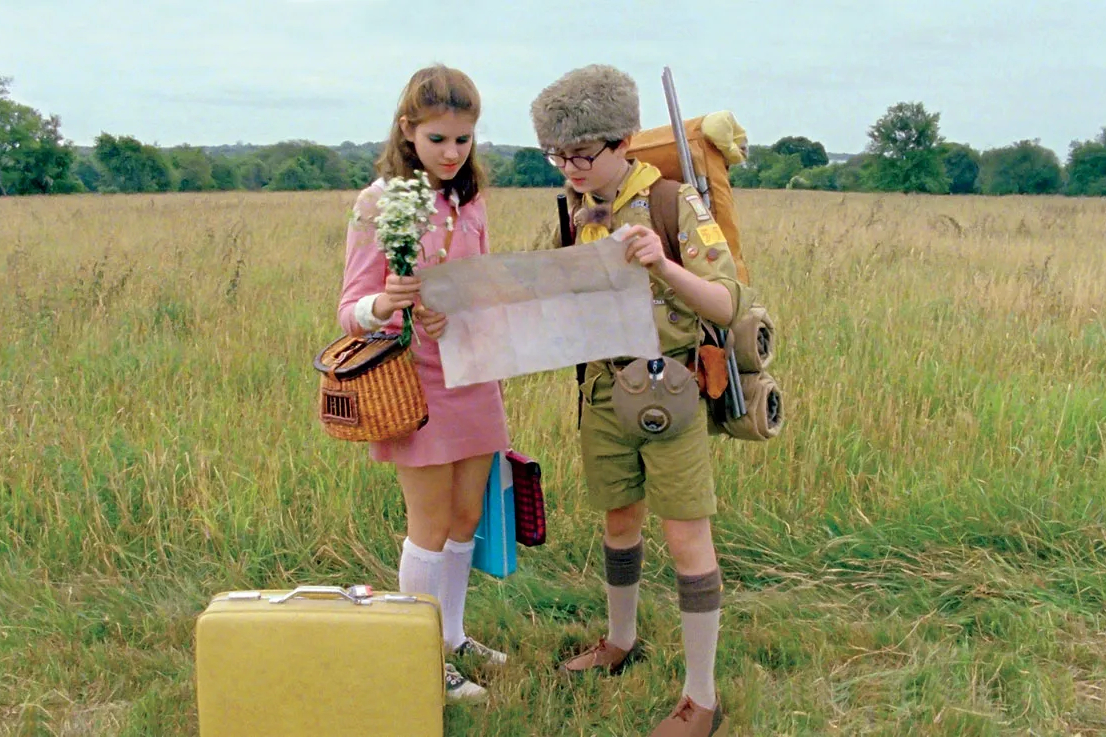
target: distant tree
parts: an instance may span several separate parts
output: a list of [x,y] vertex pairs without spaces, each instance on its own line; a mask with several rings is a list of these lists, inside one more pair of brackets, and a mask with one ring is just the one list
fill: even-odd
[[951,194],[970,194],[979,192],[979,182],[980,154],[969,146],[964,144],[944,142],[938,146]]
[[877,164],[879,157],[873,154],[863,153],[851,157],[836,171],[836,182],[839,190],[852,192],[859,191],[867,191],[875,188],[872,183],[876,176]]
[[369,142],[361,144],[357,144],[347,140],[335,147],[335,151],[343,158],[348,160],[352,160],[360,158],[366,158],[371,162],[376,160],[383,145]]
[[492,186],[497,187],[507,187],[514,186],[513,167],[513,157],[509,158],[498,153],[489,151],[480,153],[480,162],[484,169]]
[[318,171],[327,189],[350,189],[352,185],[349,174],[347,164],[333,149],[317,144],[310,143],[303,146],[298,156],[302,158]]
[[943,193],[950,191],[938,146],[942,141],[939,131],[940,113],[928,113],[923,104],[901,102],[893,106],[868,130],[869,144],[866,150],[875,156],[870,182],[873,188],[884,191]]
[[741,188],[757,188],[761,186],[761,172],[768,167],[769,156],[773,159],[778,156],[769,147],[758,145],[749,146],[748,154],[744,163],[730,168],[729,175],[731,186]]
[[1083,142],[1072,142],[1066,168],[1068,181],[1066,193],[1076,196],[1106,196],[1106,127],[1097,139]]
[[806,169],[814,167],[827,165],[829,161],[824,145],[802,136],[788,136],[778,140],[771,148],[772,152],[785,156],[797,154],[800,158],[802,168]]
[[213,175],[213,167],[211,158],[201,149],[185,145],[172,150],[170,154],[170,161],[176,173],[177,185],[177,190],[183,192],[195,192],[213,190],[217,188]]
[[991,195],[1024,194],[1048,194],[1060,192],[1063,184],[1063,172],[1056,154],[1035,141],[1024,140],[1012,145],[984,152],[981,157],[980,182],[983,193]]
[[265,160],[255,153],[234,158],[233,165],[241,186],[248,190],[255,191],[265,188],[272,179],[271,170]]
[[[265,162],[271,172],[277,172],[266,186],[270,189],[348,189],[352,186],[346,161],[334,150],[310,141],[287,141],[263,148],[257,155]],[[285,180],[278,182],[278,173],[286,171]],[[285,186],[295,182],[295,187]]]
[[64,140],[60,132],[60,121],[57,116],[43,117],[37,110],[9,99],[11,78],[0,76],[0,195],[59,193],[76,191],[84,188],[71,173],[74,152],[71,144]]
[[801,174],[801,178],[808,189],[834,191],[839,189],[838,175],[844,168],[844,164],[830,164],[806,169]]
[[214,156],[212,159],[212,178],[216,189],[222,191],[227,191],[240,189],[242,185],[239,172],[234,163],[229,157],[223,156]]
[[800,173],[803,169],[801,158],[799,154],[783,155],[769,152],[761,163],[759,174],[760,186],[765,188],[780,189],[787,187],[794,177]]
[[118,192],[165,192],[173,189],[171,171],[161,151],[152,145],[144,144],[130,136],[116,137],[103,132],[95,141],[94,154],[105,175],[100,189]]
[[346,156],[347,174],[353,188],[360,190],[372,183],[375,178],[375,170],[373,157],[359,153],[353,153]]
[[512,179],[514,186],[525,187],[555,187],[564,184],[564,176],[546,160],[544,154],[537,148],[522,148],[515,152],[512,161]]
[[738,188],[757,188],[760,184],[758,171],[747,161],[742,164],[731,166],[729,169],[729,180],[731,187]]
[[277,171],[267,188],[274,190],[295,191],[327,189],[327,184],[321,173],[311,162],[304,158],[298,157],[293,159],[286,160]]
[[74,174],[87,191],[94,192],[99,191],[101,183],[103,179],[103,172],[96,164],[95,160],[89,156],[79,155],[76,159],[73,169]]

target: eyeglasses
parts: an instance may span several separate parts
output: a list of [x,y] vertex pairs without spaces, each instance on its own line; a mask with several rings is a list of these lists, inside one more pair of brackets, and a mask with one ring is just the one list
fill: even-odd
[[554,153],[547,151],[545,155],[546,160],[552,165],[560,169],[565,168],[570,161],[576,169],[583,171],[587,171],[591,169],[594,161],[608,148],[614,148],[617,144],[613,145],[609,142],[605,142],[601,148],[595,154],[588,156],[582,155],[578,155],[567,157],[561,154]]

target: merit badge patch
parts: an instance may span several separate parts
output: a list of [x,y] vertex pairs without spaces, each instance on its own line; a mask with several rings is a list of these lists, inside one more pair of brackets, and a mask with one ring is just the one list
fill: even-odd
[[685,198],[696,214],[697,220],[702,221],[707,221],[711,219],[711,216],[704,203],[698,195],[688,195]]
[[699,226],[696,231],[704,246],[709,246],[726,242],[725,237],[720,227],[715,223]]
[[635,199],[630,202],[631,209],[638,208],[649,209],[649,201],[646,199]]

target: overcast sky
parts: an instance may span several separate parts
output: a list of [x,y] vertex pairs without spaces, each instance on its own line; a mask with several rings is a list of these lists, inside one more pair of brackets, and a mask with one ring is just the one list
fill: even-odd
[[399,92],[414,69],[437,61],[466,70],[481,90],[485,111],[477,129],[478,139],[502,144],[535,145],[527,109],[538,91],[565,72],[591,62],[611,63],[638,79],[645,127],[667,123],[660,77],[664,64],[672,68],[685,118],[723,108],[734,111],[754,143],[770,143],[785,135],[804,135],[824,143],[829,152],[857,152],[865,147],[867,128],[894,102],[915,100],[940,113],[943,136],[984,149],[1036,138],[1065,159],[1070,141],[1095,137],[1106,123],[1106,0],[923,0],[632,1],[542,2],[535,0],[406,1],[388,0],[0,0],[0,76],[15,77],[11,96],[44,112],[60,115],[63,135],[86,146],[102,131],[164,145],[248,142],[264,144],[295,138],[325,143],[379,141],[386,136]]

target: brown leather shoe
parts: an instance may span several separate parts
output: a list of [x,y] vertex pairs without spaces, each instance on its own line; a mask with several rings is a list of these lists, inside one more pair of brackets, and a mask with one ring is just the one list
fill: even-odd
[[563,663],[559,668],[561,672],[569,674],[581,674],[589,670],[599,668],[606,669],[609,675],[617,675],[628,665],[640,656],[640,643],[636,641],[630,650],[623,650],[609,643],[604,638],[600,638],[599,643],[580,654]]
[[687,696],[683,696],[672,713],[657,726],[649,737],[727,737],[729,724],[723,713],[720,702],[712,709],[700,707]]

